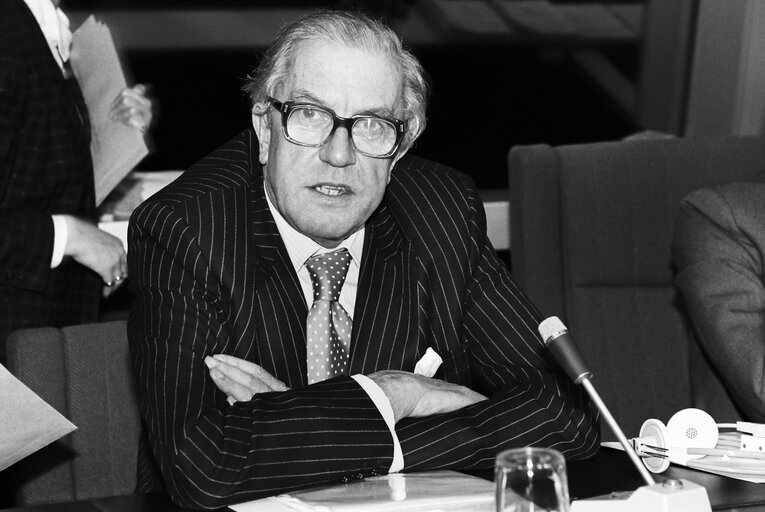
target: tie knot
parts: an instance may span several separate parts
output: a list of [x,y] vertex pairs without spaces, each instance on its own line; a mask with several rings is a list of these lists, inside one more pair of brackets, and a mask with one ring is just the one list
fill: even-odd
[[351,257],[347,249],[344,248],[334,252],[317,255],[307,259],[305,264],[311,278],[313,285],[313,295],[314,301],[321,300],[334,301],[338,301],[341,289],[345,279],[350,263]]

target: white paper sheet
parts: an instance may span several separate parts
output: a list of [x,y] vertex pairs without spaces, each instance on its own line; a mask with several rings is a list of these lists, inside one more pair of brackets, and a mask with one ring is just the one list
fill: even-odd
[[386,475],[335,486],[303,491],[230,506],[235,512],[392,512],[440,512],[494,512],[494,484],[486,480],[451,471],[435,471],[431,472]]
[[9,372],[4,366],[0,365],[0,471],[63,436],[78,428],[59,413]]
[[149,152],[141,132],[120,122],[109,119],[108,114],[114,100],[127,84],[109,28],[90,15],[73,34],[73,39],[70,63],[82,91],[89,113],[92,131],[91,152],[93,162],[96,193],[96,204],[99,205],[114,188]]
[[179,177],[183,171],[173,170],[166,171],[142,172],[135,171],[128,174],[102,205],[98,227],[121,240],[126,251],[128,247],[127,236],[128,220],[134,209],[141,203]]
[[[753,460],[743,461],[740,459],[736,460],[732,458],[708,455],[694,460],[690,460],[685,464],[680,464],[676,462],[671,462],[673,464],[744,481],[756,483],[765,483],[765,460]],[[602,442],[600,446],[624,451],[623,446],[618,442]]]

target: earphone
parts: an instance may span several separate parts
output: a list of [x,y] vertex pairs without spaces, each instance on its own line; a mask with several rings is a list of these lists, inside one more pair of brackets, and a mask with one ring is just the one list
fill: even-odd
[[[697,460],[707,456],[721,457],[726,459],[733,458],[739,460],[746,459],[759,465],[765,465],[765,424],[739,421],[735,423],[718,423],[705,411],[693,408],[677,411],[666,424],[657,419],[648,419],[642,425],[638,437],[631,440],[635,450],[648,470],[654,473],[660,473],[666,470],[671,463],[689,466],[689,461],[699,461],[692,464],[699,465],[703,462]],[[720,430],[733,431],[720,434]]]
[[633,440],[633,444],[638,452],[649,453],[659,451],[665,452],[663,456],[647,456],[642,459],[644,464],[652,473],[660,473],[666,470],[671,462],[678,462],[684,464],[691,459],[702,457],[703,455],[688,454],[687,448],[712,449],[717,445],[719,434],[718,426],[710,415],[701,409],[690,408],[679,411],[672,416],[666,425],[658,419],[647,419],[640,428],[639,438]]
[[676,448],[713,448],[716,446],[719,436],[718,426],[712,416],[700,409],[688,408],[679,411],[673,415],[667,423],[666,428],[669,435],[669,446]]

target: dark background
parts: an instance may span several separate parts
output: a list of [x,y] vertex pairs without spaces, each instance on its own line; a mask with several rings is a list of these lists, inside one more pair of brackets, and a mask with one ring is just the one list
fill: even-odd
[[[618,139],[640,129],[585,72],[577,66],[570,51],[582,48],[582,44],[531,37],[508,40],[483,40],[479,37],[456,37],[446,34],[437,43],[412,47],[431,77],[432,89],[428,128],[411,152],[454,167],[473,176],[480,189],[507,187],[506,160],[510,147],[517,144],[547,143],[553,145]],[[142,170],[185,169],[250,124],[249,103],[240,90],[246,76],[257,65],[262,48],[219,48],[123,50],[122,59],[127,72],[135,82],[149,84],[156,108],[150,139],[152,152],[138,167]],[[262,8],[359,8],[396,26],[418,3],[414,0],[257,1],[251,0],[63,0],[64,8],[105,13],[111,10],[193,9]],[[589,44],[611,60],[627,76],[635,81],[640,47],[635,41],[600,41]],[[571,0],[553,3],[577,3]]]
[[[546,143],[553,145],[615,139],[637,130],[636,126],[573,62],[564,51],[534,47],[512,48],[490,45],[459,45],[414,50],[431,77],[432,92],[427,129],[411,152],[454,167],[473,176],[480,188],[507,187],[506,160],[509,148],[516,144]],[[229,50],[169,51],[127,54],[126,61],[136,81],[149,84],[157,107],[151,135],[153,153],[139,166],[145,170],[184,169],[250,124],[249,102],[240,90],[245,78],[258,61],[259,52],[237,49]],[[625,49],[624,60],[631,57]]]
[[[624,112],[598,84],[576,64],[571,51],[582,48],[580,43],[571,48],[566,42],[530,38],[507,41],[445,36],[439,43],[411,47],[427,71],[432,85],[427,129],[410,152],[453,167],[471,175],[480,189],[507,188],[507,153],[513,145],[542,143],[557,145],[618,139],[640,130],[628,113]],[[126,50],[121,57],[132,82],[149,84],[156,112],[149,136],[151,154],[138,166],[139,170],[185,169],[250,125],[249,101],[241,91],[245,79],[256,65],[264,48],[221,48]],[[200,2],[187,0],[131,0],[128,7],[126,0],[65,0],[67,5],[85,12],[134,9],[210,9],[268,7],[364,7],[367,12],[395,24],[413,7],[413,1],[364,2],[360,1],[312,2],[308,1],[260,2],[233,0]],[[634,81],[639,61],[639,46],[633,41],[592,44]],[[128,287],[123,287],[102,305],[104,319],[124,317],[129,306]],[[510,266],[509,251],[501,251],[500,256]]]

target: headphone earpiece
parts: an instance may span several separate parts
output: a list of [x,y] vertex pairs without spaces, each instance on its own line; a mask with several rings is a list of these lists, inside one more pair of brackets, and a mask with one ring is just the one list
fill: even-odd
[[[636,449],[640,444],[661,448],[668,448],[670,447],[668,430],[664,423],[657,419],[648,419],[642,425],[639,433],[639,437],[636,441]],[[670,462],[668,457],[644,457],[642,460],[647,469],[654,473],[661,473],[669,467]]]
[[669,446],[676,448],[714,448],[717,444],[719,435],[719,431],[715,421],[709,414],[702,410],[693,408],[688,408],[677,412],[671,417],[666,426],[669,437]]
[[[640,446],[644,444],[650,453],[651,447],[667,449],[667,457],[643,457],[643,462],[647,469],[654,473],[661,473],[669,467],[672,457],[674,462],[685,464],[690,459],[698,457],[686,454],[684,448],[714,448],[717,444],[719,433],[717,425],[712,417],[704,411],[699,409],[689,408],[677,412],[671,417],[666,426],[659,419],[649,419],[644,422],[640,430],[639,437],[633,441],[639,453]],[[672,449],[683,449],[676,451],[673,456]]]

